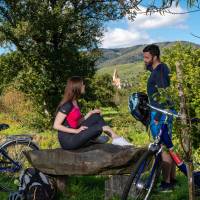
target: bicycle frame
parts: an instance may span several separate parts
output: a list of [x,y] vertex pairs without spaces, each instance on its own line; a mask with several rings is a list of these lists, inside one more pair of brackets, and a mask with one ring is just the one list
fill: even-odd
[[[163,135],[165,130],[163,129],[167,128],[165,126],[161,126],[161,129],[159,134],[157,138],[155,139],[159,140],[154,143],[159,144],[160,144],[164,143],[166,147],[167,147],[170,155],[172,159],[173,159],[177,166],[184,175],[187,176],[187,168],[185,164],[181,158],[180,158],[178,154],[173,151],[173,146],[174,146],[171,139],[168,134],[168,137],[167,139]],[[165,110],[158,108],[155,107],[148,104],[148,106],[152,109],[162,113],[166,115],[166,117],[171,116],[177,118],[181,118],[181,116],[178,112],[178,114]],[[168,141],[164,141],[164,139],[169,140]],[[166,132],[168,133],[168,131]]]
[[[12,141],[12,142],[16,141],[16,143],[19,142],[27,142],[31,143],[32,139],[32,137],[31,136],[21,135],[16,135],[12,136],[9,136],[7,141],[6,141],[2,144],[0,146],[0,155],[2,155],[4,159],[5,157],[7,160],[6,162],[1,160],[0,161],[0,173],[3,172],[12,172],[14,173],[21,170],[22,168],[21,164],[20,163],[15,161],[11,158],[8,155],[4,149],[5,146]],[[2,167],[3,164],[12,164],[6,167]],[[36,143],[35,145],[37,146]],[[39,147],[38,148],[39,150]]]
[[[173,146],[172,140],[169,134],[168,126],[166,122],[168,121],[168,116],[180,117],[181,118],[180,114],[178,114],[171,112],[167,110],[163,110],[149,105],[149,107],[156,111],[161,112],[166,115],[166,119],[163,119],[162,123],[160,123],[161,127],[159,131],[159,132],[154,139],[153,143],[150,143],[148,149],[144,154],[138,161],[135,168],[130,175],[128,180],[124,188],[122,196],[122,200],[127,200],[128,195],[130,191],[131,187],[133,187],[133,191],[135,191],[135,193],[134,197],[137,199],[142,197],[145,200],[147,200],[160,173],[160,164],[162,159],[162,155],[163,145],[165,145],[169,151],[169,154],[183,174],[187,176],[187,169],[185,164],[184,163],[174,151],[173,149],[174,145]],[[196,183],[194,178],[195,186],[199,187],[200,181],[200,172],[193,172],[193,176],[196,177]]]
[[[5,167],[1,167],[1,164],[3,164],[6,162],[1,161],[0,162],[0,172],[16,172],[20,170],[21,169],[21,165],[17,162],[16,162],[8,156],[6,152],[5,153],[4,149],[0,149],[0,153],[2,156],[10,161],[9,163],[10,163],[12,164],[11,168]],[[7,161],[6,164],[8,164],[8,163]]]

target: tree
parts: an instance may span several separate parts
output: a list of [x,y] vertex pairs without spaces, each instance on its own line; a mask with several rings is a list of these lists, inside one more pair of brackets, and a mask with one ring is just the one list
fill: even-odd
[[[0,44],[10,46],[18,51],[14,54],[19,58],[14,60],[10,57],[18,67],[17,71],[10,81],[13,80],[15,85],[21,90],[31,97],[38,106],[42,112],[52,117],[59,100],[60,100],[67,78],[72,75],[80,75],[84,77],[92,77],[95,72],[95,62],[99,55],[98,48],[103,32],[103,21],[120,19],[133,7],[137,8],[138,1],[126,1],[126,4],[122,1],[95,1],[91,0],[85,1],[63,0],[46,0],[42,1],[34,0],[0,0]],[[131,12],[131,16],[135,16],[136,12]],[[10,67],[14,65],[13,63]]]
[[[179,5],[181,1],[179,0],[166,0],[158,1],[160,0],[154,0],[149,3],[148,1],[147,7],[146,5],[147,9],[146,12],[150,14],[155,12],[159,12],[161,14],[167,13],[176,14],[181,14],[179,13],[175,13],[170,11],[170,7],[171,9],[172,5],[174,5],[178,6]],[[196,10],[189,11],[189,10],[185,12],[185,13],[192,12],[199,12],[200,10],[200,1],[198,0],[188,0],[184,2],[190,10],[190,8],[192,8]],[[185,14],[184,13],[180,13],[183,14]]]
[[[171,75],[171,80],[170,87],[166,89],[160,89],[161,100],[166,102],[166,94],[169,98],[167,100],[169,99],[173,102],[174,106],[177,111],[181,110],[182,120],[176,120],[176,121],[173,133],[175,133],[179,140],[183,151],[185,159],[188,164],[188,173],[190,178],[192,170],[191,163],[193,156],[192,151],[199,149],[200,136],[199,127],[190,123],[190,119],[195,118],[200,118],[200,62],[200,49],[194,47],[190,45],[185,45],[177,42],[177,44],[169,48],[164,49],[162,56],[161,61],[165,63],[170,67]],[[140,90],[146,88],[146,80],[148,72],[141,77],[141,82]],[[192,199],[192,191],[190,194],[190,199]]]
[[187,168],[188,181],[189,191],[189,199],[194,199],[194,193],[192,181],[193,166],[191,162],[193,159],[193,151],[195,147],[198,148],[200,140],[199,139],[199,131],[195,132],[192,126],[191,121],[191,117],[200,117],[200,111],[199,113],[200,107],[200,94],[199,96],[200,88],[200,83],[199,79],[200,73],[200,64],[199,60],[200,52],[199,48],[193,48],[190,46],[184,46],[179,43],[171,49],[167,49],[164,54],[163,59],[166,63],[170,64],[172,72],[172,80],[171,93],[175,102],[181,102],[175,106],[180,110],[181,118],[180,123],[178,120],[176,131],[179,136],[181,146],[184,152]]
[[200,85],[199,74],[200,76],[200,62],[199,58],[200,54],[200,49],[194,47],[190,45],[184,45],[180,43],[177,43],[176,45],[170,48],[165,49],[162,58],[163,62],[165,62],[170,66],[171,70],[171,88],[173,96],[174,102],[176,102],[176,105],[180,105],[178,103],[179,101],[177,97],[178,95],[176,86],[177,86],[176,72],[175,63],[179,61],[181,61],[181,63],[183,67],[184,81],[183,83],[185,95],[187,96],[187,103],[189,106],[190,117],[200,117]]

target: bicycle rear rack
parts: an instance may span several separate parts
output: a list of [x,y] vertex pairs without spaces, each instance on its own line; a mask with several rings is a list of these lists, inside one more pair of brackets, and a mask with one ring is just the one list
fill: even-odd
[[6,140],[33,140],[33,136],[32,135],[24,134],[20,134],[16,135],[11,135],[6,137]]

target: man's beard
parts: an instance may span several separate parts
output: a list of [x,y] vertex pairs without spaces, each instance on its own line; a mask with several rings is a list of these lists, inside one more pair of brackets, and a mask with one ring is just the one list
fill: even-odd
[[154,69],[152,68],[153,62],[153,58],[150,62],[146,63],[145,64],[145,69],[149,71],[152,71]]

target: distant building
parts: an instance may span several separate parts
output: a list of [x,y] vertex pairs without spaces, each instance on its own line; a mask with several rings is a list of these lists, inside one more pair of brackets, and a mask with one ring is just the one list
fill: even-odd
[[121,81],[117,72],[117,71],[116,67],[113,74],[113,85],[117,87],[117,89],[121,89]]

